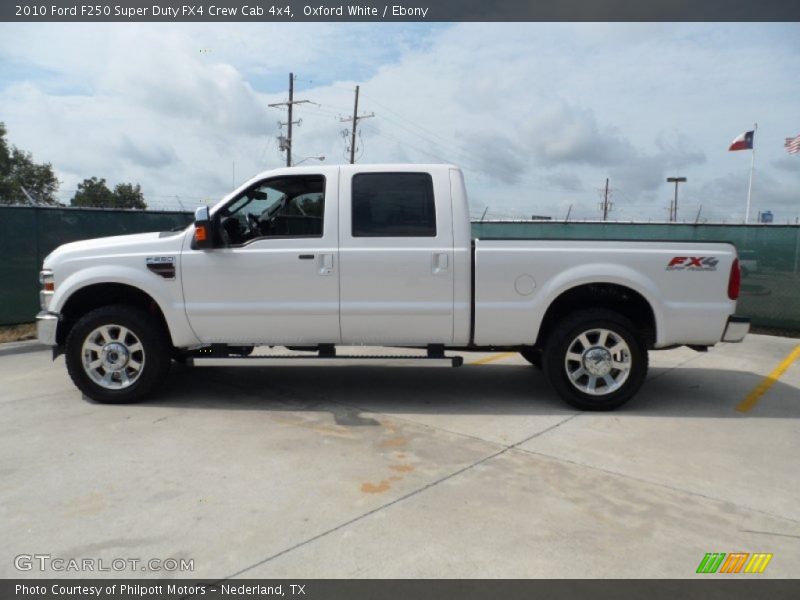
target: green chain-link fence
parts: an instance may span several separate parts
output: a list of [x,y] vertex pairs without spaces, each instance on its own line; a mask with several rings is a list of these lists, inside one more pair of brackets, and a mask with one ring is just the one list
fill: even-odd
[[[800,331],[800,225],[703,225],[620,223],[509,222],[475,222],[472,227],[474,237],[549,239],[598,239],[729,241],[738,247],[744,275],[738,311],[751,317],[756,325]],[[114,235],[167,230],[190,223],[192,218],[190,213],[34,207],[0,207],[0,308],[0,324],[30,323],[38,310],[38,274],[44,257],[58,245],[71,241]]]
[[44,257],[59,245],[72,241],[106,236],[168,230],[191,222],[192,216],[188,213],[37,207],[0,206],[0,315],[0,325],[32,322],[39,309],[39,287],[38,276]]

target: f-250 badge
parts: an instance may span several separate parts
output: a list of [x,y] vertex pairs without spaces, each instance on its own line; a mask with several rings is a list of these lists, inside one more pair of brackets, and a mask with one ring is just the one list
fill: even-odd
[[145,261],[148,269],[154,273],[166,279],[175,279],[175,260],[174,256],[155,256],[153,257],[146,257]]
[[702,271],[715,271],[719,261],[716,257],[690,257],[676,256],[671,259],[665,270],[679,270]]

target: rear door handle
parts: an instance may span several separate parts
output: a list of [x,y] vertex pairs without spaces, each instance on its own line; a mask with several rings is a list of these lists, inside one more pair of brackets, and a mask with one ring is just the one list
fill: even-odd
[[436,275],[448,272],[448,265],[449,261],[447,252],[443,252],[441,253],[433,253],[432,255],[431,268],[432,274]]
[[313,254],[301,254],[297,257],[301,260],[313,260],[315,257],[315,255]]

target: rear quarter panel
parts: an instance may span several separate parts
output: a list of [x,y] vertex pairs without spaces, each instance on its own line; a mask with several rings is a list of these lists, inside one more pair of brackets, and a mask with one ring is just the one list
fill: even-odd
[[[652,307],[656,321],[656,348],[677,344],[713,344],[720,340],[727,317],[735,311],[735,301],[728,300],[727,289],[731,265],[736,256],[735,247],[727,243],[545,240],[476,240],[475,261],[475,344],[480,345],[511,345],[535,342],[547,308],[563,293],[577,286],[592,283],[612,283],[628,287],[642,295]],[[667,268],[674,257],[711,257],[717,260],[714,269]]]

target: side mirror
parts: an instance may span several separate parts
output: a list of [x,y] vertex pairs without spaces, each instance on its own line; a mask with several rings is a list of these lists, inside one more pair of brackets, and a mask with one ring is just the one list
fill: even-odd
[[209,214],[209,210],[207,206],[202,206],[195,209],[194,222],[194,234],[192,244],[192,249],[209,249],[213,248],[214,240],[213,224]]

